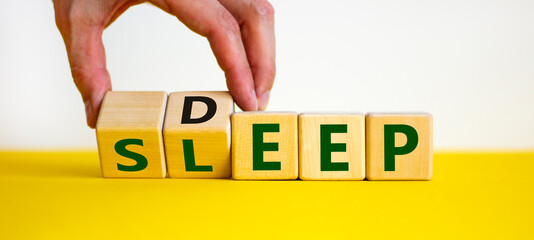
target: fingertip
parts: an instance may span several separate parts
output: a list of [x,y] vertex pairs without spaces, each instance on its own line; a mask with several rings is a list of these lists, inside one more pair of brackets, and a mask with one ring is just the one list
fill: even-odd
[[241,110],[246,111],[256,111],[258,107],[257,97],[254,86],[253,79],[251,72],[247,65],[240,68],[232,69],[225,71],[225,75],[228,88],[235,102]]
[[258,108],[259,111],[265,111],[267,107],[270,98],[270,94],[271,92],[272,91],[268,90],[264,92],[259,94],[259,96],[257,96]]
[[85,106],[86,116],[87,125],[91,128],[96,128],[99,116],[100,110],[105,94],[109,91],[111,91],[111,86],[106,84],[98,85],[92,90],[94,91],[87,94],[90,96],[88,100],[84,101]]
[[256,111],[258,108],[258,103],[259,105],[257,98],[255,89],[251,89],[253,90],[250,93],[250,100],[252,103],[249,111]]
[[88,127],[95,129],[96,125],[94,118],[94,111],[92,105],[93,104],[89,101],[87,101],[83,104],[85,104],[86,120]]
[[244,96],[232,93],[232,90],[231,92],[234,99],[234,100],[241,110],[246,111],[256,111],[258,108],[258,104],[256,96],[255,90],[250,90],[246,96]]

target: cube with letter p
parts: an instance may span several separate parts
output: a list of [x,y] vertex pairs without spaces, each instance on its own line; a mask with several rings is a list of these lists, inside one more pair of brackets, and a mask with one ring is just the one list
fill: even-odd
[[368,113],[366,116],[366,159],[367,173],[366,175],[368,180],[430,180],[432,177],[432,115],[423,113]]

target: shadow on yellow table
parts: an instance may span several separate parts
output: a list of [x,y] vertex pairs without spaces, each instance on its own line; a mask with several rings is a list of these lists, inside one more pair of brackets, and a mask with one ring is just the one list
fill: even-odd
[[222,180],[148,179],[105,179],[101,177],[97,152],[0,152],[0,239],[86,239],[117,238],[144,239],[167,238],[175,239],[208,238],[258,239],[349,238],[400,238],[415,239],[430,238],[457,239],[525,239],[534,237],[532,218],[534,214],[534,152],[484,153],[439,153],[434,155],[434,178],[430,181],[244,181]]

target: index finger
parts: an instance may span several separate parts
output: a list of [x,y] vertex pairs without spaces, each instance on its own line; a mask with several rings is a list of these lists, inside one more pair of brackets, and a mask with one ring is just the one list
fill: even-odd
[[154,0],[153,3],[164,10],[174,15],[189,28],[193,31],[207,38],[219,65],[225,73],[228,88],[238,106],[244,110],[258,110],[257,101],[254,86],[253,77],[242,40],[239,25],[230,12],[216,0],[174,0],[170,1],[160,0]]
[[274,10],[270,3],[266,0],[244,0],[240,1],[230,0],[219,0],[234,16],[238,21],[241,28],[241,34],[245,48],[248,60],[254,79],[255,89],[258,101],[258,106],[259,110],[264,110],[267,106],[271,89],[273,85],[276,71],[275,58],[276,53],[275,46],[274,17]]

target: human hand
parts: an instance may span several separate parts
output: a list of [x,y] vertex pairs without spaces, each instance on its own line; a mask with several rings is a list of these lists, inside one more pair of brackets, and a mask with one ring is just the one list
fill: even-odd
[[[254,110],[264,110],[267,105],[275,74],[275,47],[274,24],[274,10],[267,0],[150,0],[149,2],[175,16],[191,30],[207,38],[219,65],[225,73],[228,88],[238,106],[245,111]],[[147,1],[129,0],[53,0],[57,27],[62,35],[65,43],[73,78],[76,85],[82,96],[85,106],[88,127],[95,128],[102,99],[107,91],[111,90],[111,79],[106,67],[105,51],[102,40],[102,31],[131,6],[142,3]]]

